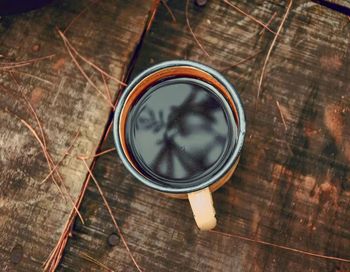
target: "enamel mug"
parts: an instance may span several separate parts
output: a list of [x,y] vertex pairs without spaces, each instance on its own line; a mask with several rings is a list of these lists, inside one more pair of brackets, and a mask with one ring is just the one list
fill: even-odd
[[114,126],[113,130],[116,147],[120,158],[127,169],[138,181],[151,188],[173,198],[188,199],[196,222],[200,230],[208,230],[214,228],[217,223],[213,201],[212,193],[227,182],[234,172],[239,160],[244,141],[246,129],[245,115],[239,95],[231,83],[215,70],[203,64],[185,60],[175,60],[161,63],[147,69],[133,79],[123,92],[117,105],[114,117]]

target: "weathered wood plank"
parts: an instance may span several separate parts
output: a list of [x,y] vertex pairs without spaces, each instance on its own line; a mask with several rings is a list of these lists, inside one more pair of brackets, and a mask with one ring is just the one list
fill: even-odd
[[[237,234],[311,252],[350,259],[350,147],[348,139],[350,135],[349,64],[350,59],[349,46],[350,24],[347,17],[319,6],[309,1],[294,1],[290,14],[268,62],[262,88],[262,94],[255,107],[258,83],[267,51],[274,35],[270,33],[258,34],[262,28],[221,1],[209,1],[205,8],[197,8],[190,0],[190,22],[196,35],[211,57],[207,58],[194,41],[187,29],[184,15],[185,1],[168,1],[177,19],[177,24],[173,24],[165,8],[161,6],[149,34],[146,38],[136,65],[135,73],[153,64],[164,60],[185,58],[205,63],[223,72],[235,85],[240,92],[247,113],[248,127],[247,140],[238,169],[231,181],[213,195],[218,219],[218,231]],[[115,153],[111,153],[98,159],[94,173],[103,188],[136,258],[145,271],[350,271],[349,264],[304,255],[240,240],[215,233],[197,231],[188,202],[165,198],[135,181],[123,166]],[[90,184],[81,209],[88,222],[85,226],[77,222],[65,252],[60,271],[98,271],[102,269],[79,257],[81,252],[88,254],[116,271],[135,271],[121,242],[114,246],[109,246],[107,242],[109,235],[115,232],[107,212],[95,187]],[[270,27],[276,31],[286,8],[286,1],[230,1],[265,23],[276,11],[277,15]],[[230,69],[227,68],[260,51],[264,50],[254,58]],[[285,131],[277,105],[279,101],[287,126]],[[114,145],[110,136],[104,150]]]
[[[60,170],[71,196],[75,200],[80,191],[87,172],[82,162],[76,159],[77,154],[94,154],[98,146],[110,113],[110,108],[104,99],[87,82],[75,67],[55,29],[56,27],[64,29],[91,1],[58,1],[42,9],[19,15],[0,18],[0,46],[1,62],[19,61],[52,54],[56,54],[51,58],[29,66],[16,69],[14,73],[24,94],[36,109],[47,137],[48,148],[57,163],[79,129],[81,133],[70,156],[65,160]],[[13,114],[17,114],[29,123],[38,131],[35,121],[31,116],[24,101],[20,96],[20,91],[7,72],[0,68],[0,158],[0,262],[2,271],[40,271],[43,263],[59,238],[72,206],[70,202],[64,202],[51,179],[40,185],[49,171],[40,146],[31,133]],[[92,6],[67,30],[66,35],[83,56],[89,57],[114,77],[122,79],[129,64],[129,60],[139,41],[148,17],[151,1],[113,1],[105,0]],[[99,74],[81,61],[83,68],[103,91],[103,83]],[[119,85],[108,79],[112,91],[111,96],[115,97]],[[46,81],[39,80],[33,76],[40,77]]]

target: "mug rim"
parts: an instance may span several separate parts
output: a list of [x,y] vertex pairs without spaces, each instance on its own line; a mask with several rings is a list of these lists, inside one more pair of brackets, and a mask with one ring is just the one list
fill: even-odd
[[[177,194],[189,193],[203,189],[220,180],[231,168],[235,164],[239,157],[242,149],[246,132],[246,125],[245,116],[241,100],[238,93],[232,84],[217,71],[212,68],[200,63],[186,60],[172,60],[159,63],[148,68],[136,76],[128,85],[123,92],[117,104],[113,119],[113,134],[117,152],[124,165],[135,178],[150,188],[166,193]],[[129,95],[134,89],[139,82],[149,75],[163,69],[177,66],[186,66],[196,68],[209,74],[222,84],[229,93],[236,108],[238,121],[238,137],[236,145],[233,150],[232,154],[218,172],[207,180],[199,184],[183,188],[173,188],[160,185],[153,182],[152,179],[142,175],[130,162],[126,156],[122,147],[119,135],[120,117],[125,103]]]

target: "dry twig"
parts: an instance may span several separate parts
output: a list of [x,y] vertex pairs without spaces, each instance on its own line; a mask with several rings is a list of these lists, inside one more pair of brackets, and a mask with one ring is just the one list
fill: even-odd
[[274,34],[276,34],[276,32],[275,32],[269,28],[267,24],[265,24],[251,15],[242,10],[233,4],[228,1],[229,0],[224,0],[224,2],[233,8],[237,11],[244,15],[255,22],[263,27],[269,31]]
[[186,20],[187,25],[189,30],[197,44],[205,54],[206,55],[209,57],[210,57],[209,53],[208,53],[199,41],[196,36],[192,29],[191,25],[190,25],[188,13],[190,12],[188,12],[189,4],[189,0],[186,0],[185,14]]
[[279,245],[273,243],[267,242],[261,240],[253,239],[235,234],[231,234],[213,230],[210,230],[210,232],[223,235],[229,237],[235,238],[246,241],[255,243],[285,250],[301,254],[319,258],[337,261],[343,262],[350,263],[350,259],[341,258],[330,256],[314,253],[285,246]]
[[94,182],[100,194],[107,209],[115,227],[127,251],[132,261],[139,272],[142,272],[142,270],[136,261],[132,253],[131,252],[129,247],[126,241],[117,222],[109,205],[100,186],[98,182],[91,171],[91,170],[88,166],[85,159],[83,158],[81,158],[92,179]]
[[261,87],[265,72],[267,64],[273,48],[276,42],[278,36],[281,31],[285,21],[288,15],[293,2],[293,0],[290,0],[288,6],[284,15],[282,19],[281,23],[273,40],[271,43],[270,47],[265,59],[263,66],[262,71],[259,82],[258,86],[257,95],[257,99],[259,98],[260,94]]

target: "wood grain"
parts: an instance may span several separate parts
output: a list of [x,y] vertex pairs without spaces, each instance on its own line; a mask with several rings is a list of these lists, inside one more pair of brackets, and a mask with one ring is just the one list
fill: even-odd
[[[43,263],[57,242],[72,207],[71,203],[63,200],[51,179],[40,185],[49,172],[40,146],[31,133],[13,114],[19,115],[38,131],[37,126],[20,94],[21,91],[35,108],[42,123],[50,152],[56,162],[61,158],[65,150],[70,144],[77,130],[81,133],[71,153],[60,168],[60,172],[71,195],[75,200],[88,173],[82,162],[76,159],[77,155],[94,154],[98,146],[111,110],[105,100],[86,81],[75,67],[56,31],[56,27],[63,30],[91,1],[56,1],[50,5],[42,9],[19,15],[0,18],[0,51],[2,63],[25,60],[47,55],[54,54],[53,58],[44,60],[28,66],[15,69],[14,74],[21,87],[16,86],[7,72],[0,68],[0,159],[0,262],[2,271],[41,271]],[[129,64],[129,60],[138,44],[148,17],[151,1],[113,1],[106,0],[89,7],[66,32],[66,36],[82,55],[91,59],[113,76],[122,79]],[[85,63],[81,62],[82,68],[103,91],[103,82],[99,74]],[[112,81],[108,81],[112,97],[116,97],[119,86]]]
[[[202,9],[190,2],[189,11],[191,25],[197,37],[211,57],[206,56],[193,39],[187,28],[184,13],[186,1],[168,1],[169,6],[173,10],[177,23],[173,23],[166,9],[161,6],[157,13],[150,32],[145,38],[134,72],[138,72],[155,63],[166,60],[183,58],[203,62],[223,72],[234,84],[240,93],[246,110],[248,126],[247,138],[239,166],[232,180],[214,194],[218,223],[217,231],[232,233],[306,251],[350,259],[350,146],[348,141],[350,134],[349,65],[350,59],[349,46],[350,24],[347,17],[319,6],[309,1],[294,1],[289,15],[268,61],[259,101],[255,100],[260,73],[269,46],[273,39],[273,34],[266,31],[260,36],[261,26],[232,9],[222,1],[211,1]],[[350,271],[349,264],[304,255],[228,237],[219,233],[199,232],[195,225],[189,205],[186,201],[168,199],[138,183],[125,169],[114,152],[99,158],[94,172],[108,198],[136,259],[146,271]],[[106,241],[115,231],[96,189],[92,184],[88,189],[81,211],[88,222],[84,225],[77,221],[60,268],[61,271],[100,271],[98,267],[78,256],[80,252],[84,252],[116,271],[135,271],[121,243],[111,246]],[[287,5],[286,1],[232,1],[233,4],[266,23],[276,11],[277,15],[270,26],[273,30],[277,29]],[[226,69],[262,50],[263,52],[231,69]],[[103,149],[112,148],[113,142],[110,136]],[[285,119],[287,131],[281,119],[281,113]]]

